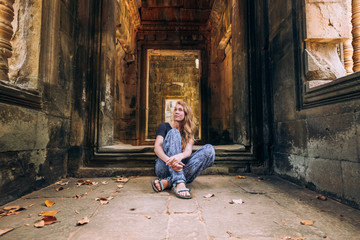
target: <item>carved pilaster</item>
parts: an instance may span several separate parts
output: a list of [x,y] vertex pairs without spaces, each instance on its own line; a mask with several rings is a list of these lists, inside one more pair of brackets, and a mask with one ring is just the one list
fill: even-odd
[[349,39],[344,42],[344,63],[347,74],[349,74],[353,73],[353,54],[352,39]]
[[356,72],[360,70],[360,0],[352,0],[352,23],[353,27],[352,31],[353,39],[352,43],[353,49],[353,71]]
[[0,80],[3,80],[8,81],[8,70],[9,72],[8,64],[8,60],[12,55],[12,49],[11,45],[10,40],[13,34],[13,29],[11,23],[13,21],[14,15],[14,11],[13,6],[14,0],[1,0],[0,3]]

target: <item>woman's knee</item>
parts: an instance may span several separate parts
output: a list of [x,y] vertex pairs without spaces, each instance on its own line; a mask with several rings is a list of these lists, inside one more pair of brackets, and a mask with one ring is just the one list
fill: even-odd
[[206,156],[208,156],[209,160],[210,158],[213,163],[215,159],[215,151],[214,147],[210,144],[207,144],[203,146],[203,147],[205,151]]
[[181,135],[179,130],[175,128],[174,128],[170,130],[169,130],[167,134],[167,136],[170,135],[168,136],[173,136],[180,137],[181,139]]

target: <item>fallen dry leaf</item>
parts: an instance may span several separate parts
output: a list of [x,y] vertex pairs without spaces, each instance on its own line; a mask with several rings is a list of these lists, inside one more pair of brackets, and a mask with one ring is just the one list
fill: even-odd
[[49,200],[46,200],[45,203],[46,206],[49,207],[50,207],[56,203]]
[[38,215],[45,216],[53,216],[57,214],[59,212],[56,210],[52,210],[54,211],[46,211],[48,212],[43,211]]
[[314,221],[310,220],[304,220],[300,222],[302,225],[306,225],[310,226],[314,224]]
[[108,181],[102,181],[101,183],[104,185],[108,184]]
[[57,220],[55,216],[47,216],[41,219],[43,220],[45,225],[49,225],[54,223],[58,221]]
[[230,236],[228,237],[232,237],[233,233],[232,235],[232,232],[228,231],[225,232]]
[[210,193],[207,194],[202,197],[205,198],[210,198],[214,196],[214,194]]
[[44,227],[45,223],[45,221],[43,220],[39,220],[41,221],[37,221],[34,225],[34,227],[39,228]]
[[124,177],[121,177],[117,179],[116,182],[118,182],[125,183],[129,181],[129,179]]
[[111,196],[109,197],[102,197],[94,199],[97,201],[100,201],[100,204],[104,205],[109,203],[110,200],[114,198]]
[[4,211],[1,210],[0,212],[0,216],[7,216],[19,214],[20,212],[21,211],[26,209],[25,207],[21,207],[17,205],[15,206],[8,206],[3,208]]
[[144,216],[148,219],[151,219],[151,216]]
[[79,179],[76,184],[77,186],[78,187],[86,183],[85,182],[85,181],[81,179]]
[[80,212],[76,210],[75,211],[76,214],[80,214]]
[[94,183],[92,181],[88,179],[89,180],[87,180],[83,183],[87,185],[92,185]]
[[88,195],[87,191],[86,193],[80,195],[76,195],[72,198],[79,199],[87,195]]
[[6,211],[12,210],[16,211],[20,209],[21,207],[17,205],[16,206],[12,206],[4,207],[3,209]]
[[236,178],[241,179],[246,179],[246,177],[245,176],[237,175]]
[[68,181],[66,182],[62,182],[62,180],[59,181],[54,183],[54,185],[59,185],[63,186],[68,184],[70,182]]
[[23,224],[27,227],[31,225],[29,224]]
[[7,229],[0,229],[0,236],[4,235],[4,234],[13,230],[15,228],[9,228]]
[[83,225],[89,223],[89,220],[87,216],[84,217],[84,218],[78,221],[76,225],[79,226],[79,225]]
[[60,188],[56,188],[56,191],[60,191],[64,189],[63,187],[58,187]]
[[241,204],[245,202],[241,199],[233,199],[228,203],[233,204]]
[[6,216],[15,215],[19,214],[20,212],[12,210],[8,211],[8,213],[7,211]]
[[322,195],[317,195],[316,198],[320,200],[324,201],[328,200],[326,199],[328,198]]
[[118,183],[117,188],[123,188],[124,186],[124,184],[119,184]]

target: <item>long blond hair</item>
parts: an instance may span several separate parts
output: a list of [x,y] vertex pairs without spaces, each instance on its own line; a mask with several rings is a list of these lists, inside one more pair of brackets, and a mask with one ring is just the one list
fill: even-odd
[[182,127],[180,130],[181,135],[182,139],[182,145],[181,143],[182,149],[183,150],[184,150],[186,146],[192,138],[194,141],[194,137],[196,129],[196,125],[192,110],[190,106],[185,102],[181,101],[177,101],[175,106],[179,104],[180,105],[183,107],[185,115],[184,118]]

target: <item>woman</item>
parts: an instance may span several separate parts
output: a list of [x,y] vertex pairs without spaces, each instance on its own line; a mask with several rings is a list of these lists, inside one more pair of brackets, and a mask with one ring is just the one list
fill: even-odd
[[192,111],[189,105],[182,101],[178,101],[174,107],[173,120],[169,123],[161,123],[157,129],[154,150],[157,156],[155,167],[155,172],[158,177],[152,181],[152,186],[155,192],[160,192],[172,186],[175,194],[178,198],[188,199],[192,198],[190,191],[186,186],[187,183],[191,183],[203,170],[209,167],[213,164],[215,157],[215,152],[213,147],[209,144],[205,145],[193,154],[192,153],[192,148],[194,143],[195,125]]

